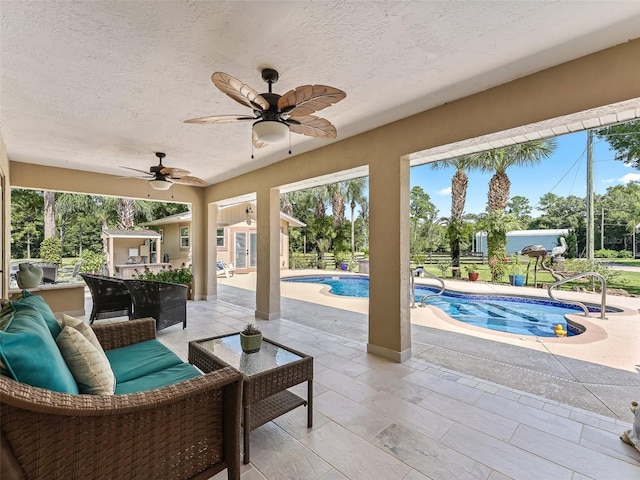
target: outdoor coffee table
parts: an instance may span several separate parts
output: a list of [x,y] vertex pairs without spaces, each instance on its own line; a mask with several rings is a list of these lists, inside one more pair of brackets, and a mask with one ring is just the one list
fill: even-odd
[[[241,372],[244,377],[242,406],[243,404],[244,464],[249,463],[249,443],[250,431],[300,406],[307,405],[307,427],[312,428],[313,404],[313,357],[291,349],[264,337],[260,351],[248,355],[241,350],[239,333],[236,333],[189,342],[189,362],[206,373],[229,366]],[[308,384],[307,401],[286,389],[306,381]]]

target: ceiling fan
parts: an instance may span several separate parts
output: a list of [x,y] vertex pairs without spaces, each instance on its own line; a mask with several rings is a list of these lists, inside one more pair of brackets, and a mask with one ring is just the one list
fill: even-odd
[[162,152],[155,152],[156,157],[159,159],[159,164],[151,167],[148,172],[146,171],[130,167],[120,167],[145,174],[144,178],[153,177],[148,181],[152,187],[157,190],[168,190],[174,183],[195,186],[207,186],[206,182],[200,178],[189,176],[189,171],[178,168],[170,167],[166,167],[162,164],[162,160],[167,155]]
[[311,114],[340,101],[346,97],[346,93],[336,88],[323,85],[305,85],[294,88],[283,95],[272,93],[272,85],[278,81],[279,75],[275,69],[265,68],[262,72],[262,78],[268,85],[268,92],[261,94],[239,80],[223,72],[214,72],[211,79],[217,88],[239,103],[252,109],[254,115],[218,115],[185,120],[185,123],[208,124],[230,123],[248,121],[253,121],[252,138],[254,147],[259,148],[286,138],[287,133],[291,132],[319,138],[333,139],[337,136],[336,128],[327,120]]

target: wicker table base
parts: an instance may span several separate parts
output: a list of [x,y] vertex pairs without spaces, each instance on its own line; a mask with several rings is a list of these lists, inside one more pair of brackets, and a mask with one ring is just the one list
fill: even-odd
[[[312,428],[313,404],[313,358],[265,338],[259,352],[249,354],[243,353],[240,347],[239,333],[189,342],[189,362],[206,373],[229,366],[243,373],[243,398],[244,464],[250,463],[250,431],[300,406],[307,406],[307,427]],[[286,389],[306,381],[308,384],[307,401]]]

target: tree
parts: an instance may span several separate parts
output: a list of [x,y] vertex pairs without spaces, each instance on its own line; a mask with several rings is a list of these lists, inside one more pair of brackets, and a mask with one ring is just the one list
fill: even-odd
[[460,244],[465,232],[463,219],[468,183],[468,177],[465,170],[468,166],[468,161],[463,157],[433,162],[430,166],[435,169],[440,169],[454,167],[455,171],[451,181],[451,216],[448,223],[447,232],[451,250],[451,264],[454,268],[453,273],[454,277],[460,277]]
[[594,131],[597,137],[607,142],[616,153],[614,158],[636,169],[640,169],[640,120],[636,120],[626,123],[615,125]]
[[351,227],[351,249],[352,257],[355,252],[355,219],[354,217],[356,205],[362,203],[367,186],[367,177],[362,177],[347,181],[346,184],[346,197],[350,207],[351,213],[350,217]]
[[442,228],[436,223],[438,216],[438,211],[434,204],[430,201],[429,195],[419,186],[414,186],[410,192],[410,239],[411,237],[410,249],[412,254],[422,253],[435,250],[440,245],[441,233]]
[[55,192],[51,191],[43,191],[44,207],[44,238],[51,238],[56,237],[55,206]]
[[529,224],[532,218],[531,216],[532,210],[529,201],[526,197],[520,196],[512,196],[507,205],[507,210],[509,213],[513,213],[516,217],[522,224],[525,229]]
[[[511,167],[516,166],[520,167],[537,165],[545,158],[549,157],[555,149],[556,145],[555,139],[539,140],[469,155],[466,158],[470,165],[484,172],[494,172],[489,184],[488,199],[487,205],[490,218],[490,223],[493,227],[488,233],[488,257],[505,258],[506,252],[500,245],[506,246],[506,232],[502,226],[511,223],[511,219],[506,220],[500,218],[504,213],[509,199],[511,183],[506,171]],[[491,235],[504,235],[505,239],[491,239]],[[493,252],[492,248],[499,248]]]

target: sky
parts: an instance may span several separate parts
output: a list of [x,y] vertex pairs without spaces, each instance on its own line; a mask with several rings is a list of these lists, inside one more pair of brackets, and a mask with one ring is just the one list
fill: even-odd
[[[547,193],[552,193],[564,197],[571,195],[586,197],[586,153],[587,133],[584,131],[556,137],[557,147],[551,157],[532,167],[513,167],[507,170],[511,183],[510,197],[518,195],[528,198],[533,210],[533,218],[541,214],[535,209],[540,197]],[[614,152],[610,149],[608,144],[594,135],[593,142],[594,176],[594,190],[596,194],[604,194],[609,187],[640,179],[640,171],[626,166],[623,162],[614,160]],[[436,170],[427,165],[411,167],[410,174],[411,187],[419,186],[430,196],[430,200],[437,206],[439,218],[450,216],[451,200],[451,178],[455,172],[454,168]],[[492,175],[475,172],[468,172],[469,180],[465,213],[481,213],[485,211],[487,199],[488,185]]]

